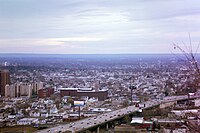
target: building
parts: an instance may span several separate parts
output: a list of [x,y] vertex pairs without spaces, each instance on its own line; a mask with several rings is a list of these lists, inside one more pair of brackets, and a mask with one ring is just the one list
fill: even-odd
[[94,97],[98,98],[98,100],[102,101],[108,98],[108,91],[107,89],[99,90],[97,91],[91,88],[59,88],[61,96],[63,97],[64,96],[79,97],[81,97],[86,96],[90,98]]
[[148,132],[147,129],[143,128],[135,128],[134,126],[128,125],[118,125],[120,126],[115,126],[114,128],[114,132],[117,133],[147,133]]
[[10,84],[10,74],[8,70],[0,70],[0,92],[1,96],[5,96],[5,86],[8,84]]
[[16,86],[14,85],[8,85],[8,83],[5,87],[5,97],[8,97],[12,98],[16,97]]
[[38,96],[39,98],[43,98],[50,97],[53,93],[54,95],[54,88],[46,88],[38,90]]
[[32,86],[31,84],[23,83],[14,83],[16,84],[8,85],[8,83],[5,87],[5,97],[9,97],[11,98],[24,96],[29,97],[33,96],[32,95]]
[[59,88],[58,90],[60,91],[61,97],[67,96],[76,97],[77,97],[77,92],[78,88]]
[[17,121],[17,125],[25,125],[38,124],[39,122],[37,118],[23,118]]
[[33,92],[37,95],[39,90],[42,89],[43,89],[43,82],[35,82],[32,84],[33,88]]
[[32,95],[32,85],[30,84],[26,84],[20,83],[19,88],[16,89],[19,90],[20,94],[19,92],[20,96],[24,96],[31,97]]

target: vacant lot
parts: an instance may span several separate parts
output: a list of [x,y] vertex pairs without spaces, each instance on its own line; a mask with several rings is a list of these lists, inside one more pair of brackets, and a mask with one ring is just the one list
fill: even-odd
[[37,129],[37,128],[30,127],[24,126],[19,126],[15,127],[8,127],[0,128],[0,133],[31,133],[38,130]]

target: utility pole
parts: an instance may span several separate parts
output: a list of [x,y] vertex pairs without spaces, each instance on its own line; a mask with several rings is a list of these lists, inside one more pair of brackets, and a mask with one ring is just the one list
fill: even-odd
[[136,88],[135,86],[130,86],[129,89],[131,89],[131,106],[132,104],[132,99],[133,101],[132,97],[133,93],[133,89],[137,89]]
[[130,95],[131,104],[132,106],[132,86],[129,86],[129,88],[131,91],[131,97]]
[[133,79],[132,75],[129,79],[130,79],[130,84],[129,89],[131,89],[131,106],[132,104],[132,95],[133,91],[132,82],[132,77]]
[[79,107],[79,121],[81,117],[80,110],[80,105]]

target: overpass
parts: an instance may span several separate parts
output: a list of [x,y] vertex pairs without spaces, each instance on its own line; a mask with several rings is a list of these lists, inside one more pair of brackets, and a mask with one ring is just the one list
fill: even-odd
[[[88,129],[94,127],[107,123],[116,119],[122,118],[123,117],[128,114],[131,114],[135,112],[139,111],[139,107],[131,106],[124,108],[110,112],[98,115],[98,116],[88,118],[77,121],[72,124],[69,124],[61,125],[46,129],[36,132],[39,133],[71,133],[80,132]],[[141,103],[146,106],[141,109],[145,109],[159,105],[163,103],[174,102],[180,100],[184,100],[188,99],[188,96],[186,95],[182,95],[184,96],[176,96],[166,97],[162,100],[154,100]],[[197,98],[200,96],[190,96],[190,99]]]

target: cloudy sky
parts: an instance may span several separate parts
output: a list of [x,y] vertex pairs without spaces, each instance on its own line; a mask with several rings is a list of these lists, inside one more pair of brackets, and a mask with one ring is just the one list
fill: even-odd
[[102,54],[141,53],[169,53],[174,52],[172,43],[178,43],[183,46],[183,42],[187,45],[189,41],[188,37],[190,33],[194,49],[197,46],[200,40],[200,4],[199,0],[0,0],[0,53],[39,53],[62,54]]

